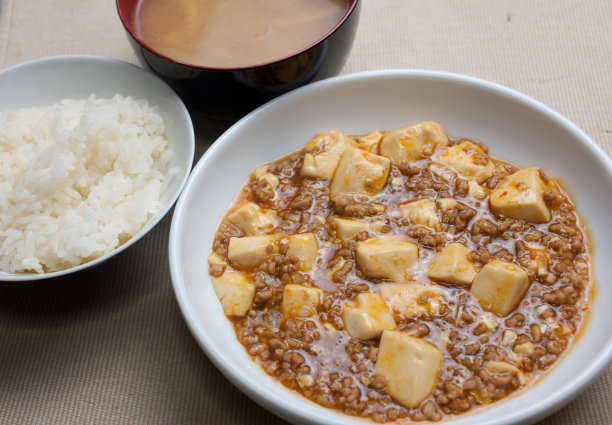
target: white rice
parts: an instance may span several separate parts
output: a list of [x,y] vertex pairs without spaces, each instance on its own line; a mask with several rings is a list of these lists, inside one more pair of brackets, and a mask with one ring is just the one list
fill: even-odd
[[167,170],[171,154],[164,136],[165,128],[163,118],[147,101],[116,95],[110,99],[100,99],[93,96],[83,100],[66,99],[48,107],[20,109],[0,113],[0,270],[13,273],[22,272],[44,273],[66,269],[95,259],[111,251],[137,233],[160,208],[160,199],[171,175],[176,170]]

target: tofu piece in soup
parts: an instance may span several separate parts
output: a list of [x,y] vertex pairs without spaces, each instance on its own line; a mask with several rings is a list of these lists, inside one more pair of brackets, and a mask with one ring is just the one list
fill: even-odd
[[221,303],[225,315],[230,316],[244,316],[252,306],[255,293],[255,286],[244,274],[235,272],[226,272],[219,277],[212,277],[211,282],[214,290]]
[[437,161],[447,166],[455,171],[464,178],[476,180],[478,183],[482,183],[493,175],[494,171],[494,166],[487,154],[477,145],[468,141],[465,141],[456,145],[446,148],[442,155],[437,158]]
[[380,143],[382,139],[382,134],[378,131],[374,131],[369,133],[358,138],[356,146],[360,149],[376,154],[378,154]]
[[248,269],[258,265],[273,253],[277,251],[277,246],[274,244],[279,237],[274,235],[267,235],[263,236],[233,237],[229,239],[228,254],[228,258],[231,265],[236,268],[241,269]]
[[348,241],[357,235],[360,231],[365,229],[368,227],[367,223],[355,220],[335,217],[330,220],[335,226],[337,238],[344,242]]
[[414,337],[402,332],[385,330],[381,337],[378,355],[375,367],[375,372],[385,377],[388,381],[387,392],[406,407],[417,408],[432,392],[437,382],[442,364],[442,353],[437,347],[422,339]]
[[228,215],[228,221],[237,227],[247,236],[253,236],[262,234],[273,227],[275,222],[274,213],[269,211],[266,211],[258,205],[252,202],[245,201],[233,212]]
[[490,198],[491,209],[497,213],[510,218],[519,219],[534,223],[544,223],[550,221],[551,214],[544,200],[543,196],[545,185],[540,177],[538,168],[528,168],[520,170],[505,178],[498,188],[491,193]]
[[331,196],[341,194],[351,194],[374,195],[378,193],[386,182],[390,167],[390,161],[385,157],[373,154],[360,149],[351,147],[344,150],[330,188]]
[[529,285],[529,278],[525,270],[515,264],[500,260],[493,260],[485,265],[477,275],[471,287],[471,291],[474,296],[485,309],[489,310],[499,316],[505,316],[514,310],[518,305],[522,299]]
[[310,233],[305,233],[289,236],[289,245],[287,254],[295,256],[299,259],[298,270],[303,271],[311,270],[316,260],[318,248],[318,245],[315,237],[313,233],[309,232]]
[[390,279],[396,281],[402,281],[406,279],[408,270],[418,259],[418,246],[410,241],[406,241],[391,237],[381,237],[379,238],[373,238],[358,244],[356,250],[356,262],[357,266],[366,276],[374,278]]
[[473,264],[467,259],[468,249],[460,243],[455,242],[448,245],[437,255],[430,264],[427,270],[428,276],[434,280],[446,283],[467,286],[471,285],[476,274],[476,270]]
[[408,282],[404,283],[399,283],[379,284],[380,293],[386,304],[390,308],[394,315],[399,320],[403,320],[416,317],[423,315],[432,316],[438,315],[444,302],[444,299],[439,289],[433,285],[428,285],[417,282]]
[[296,284],[287,284],[284,288],[281,309],[282,313],[285,318],[294,317],[306,317],[316,315],[316,310],[321,301],[322,289]]
[[356,303],[347,303],[344,305],[342,315],[345,329],[352,338],[365,339],[370,339],[378,336],[385,330],[391,330],[396,328],[396,324],[390,311],[380,294],[368,292],[359,294],[356,296]]
[[433,230],[440,230],[440,223],[435,204],[432,200],[426,199],[422,199],[401,204],[398,207],[404,218],[410,220],[411,224],[425,226],[430,228]]
[[418,159],[422,156],[424,148],[429,145],[444,144],[448,144],[448,138],[442,127],[438,124],[434,122],[423,122],[413,125],[407,126],[388,132],[382,139],[380,146],[380,154],[392,160],[392,162],[399,165],[403,161],[414,161]]
[[330,130],[328,132],[318,135],[306,144],[305,149],[306,152],[301,170],[301,176],[308,178],[322,178],[331,179],[334,175],[341,157],[345,149],[351,145],[351,141],[347,136],[340,132],[335,130]]

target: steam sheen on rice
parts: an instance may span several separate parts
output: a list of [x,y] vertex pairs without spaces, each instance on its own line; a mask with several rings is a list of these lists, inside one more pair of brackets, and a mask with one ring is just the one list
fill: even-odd
[[172,170],[167,170],[171,154],[164,136],[165,128],[163,118],[147,101],[116,95],[110,99],[100,99],[93,96],[83,100],[66,99],[47,107],[18,109],[0,113],[0,270],[7,272],[32,272],[43,273],[61,270],[93,260],[111,251],[137,233],[160,208],[160,200]]

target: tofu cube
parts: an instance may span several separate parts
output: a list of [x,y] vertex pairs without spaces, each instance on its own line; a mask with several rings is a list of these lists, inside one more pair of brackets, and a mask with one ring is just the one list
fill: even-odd
[[435,387],[441,371],[443,357],[441,351],[429,342],[398,331],[385,330],[382,335],[374,373],[384,376],[388,380],[387,392],[404,406],[411,408],[416,408],[430,395]]
[[434,122],[424,122],[404,127],[388,132],[382,139],[380,146],[380,154],[392,160],[395,164],[399,164],[403,161],[411,162],[419,159],[422,155],[424,148],[429,145],[444,144],[448,143],[448,138],[442,127],[438,124]]
[[422,200],[413,201],[402,204],[398,206],[404,218],[409,219],[412,224],[425,226],[437,231],[440,229],[440,223],[435,204],[432,200],[426,199],[420,199]]
[[335,226],[337,238],[344,242],[348,241],[357,235],[360,231],[365,229],[368,227],[367,223],[349,219],[335,217],[330,220]]
[[253,236],[261,234],[273,228],[275,223],[274,213],[272,212],[263,210],[260,206],[252,202],[245,201],[234,211],[228,215],[228,221],[237,227],[247,236]]
[[255,293],[255,287],[253,283],[247,280],[247,277],[243,273],[231,272],[228,271],[221,276],[216,278],[212,276],[211,281],[214,290],[221,303],[225,315],[230,316],[242,316],[246,314],[252,306]]
[[522,299],[529,285],[529,278],[526,272],[518,265],[500,260],[493,260],[485,265],[477,275],[471,287],[471,292],[483,307],[499,316],[505,316],[514,310],[518,305]]
[[299,260],[298,266],[298,270],[303,271],[308,271],[312,269],[316,259],[318,251],[318,245],[315,237],[313,233],[309,232],[309,233],[298,234],[289,236],[289,247],[287,253],[289,255],[297,256]]
[[308,178],[322,178],[331,179],[334,175],[341,157],[345,149],[351,145],[352,140],[339,131],[333,130],[328,131],[328,132],[318,135],[306,144],[305,149],[305,155],[301,171],[302,176]]
[[390,162],[387,158],[377,155],[355,148],[350,147],[345,149],[340,159],[337,170],[333,178],[330,190],[332,196],[342,193],[349,194],[354,194],[375,195],[381,190],[385,183],[390,169]]
[[528,222],[539,223],[549,222],[551,218],[551,214],[543,199],[543,194],[545,185],[539,176],[539,168],[526,168],[518,171],[511,175],[506,177],[499,187],[490,194],[490,201],[491,209],[498,214],[511,218],[524,220]]
[[418,246],[411,242],[398,239],[391,237],[380,237],[371,239],[358,244],[356,250],[356,265],[367,277],[375,278],[390,279],[396,281],[402,281],[406,279],[408,268],[418,261]]
[[357,148],[376,154],[378,154],[379,148],[380,143],[382,139],[382,134],[378,131],[374,131],[362,136],[358,137],[357,142]]
[[307,317],[317,315],[316,311],[321,301],[322,290],[318,288],[304,286],[297,284],[287,284],[284,288],[281,309],[282,313],[285,318],[294,317]]
[[234,237],[230,238],[228,249],[228,259],[232,267],[239,269],[249,269],[258,265],[262,262],[269,256],[277,251],[277,247],[275,243],[279,237],[275,235],[266,235],[264,236],[256,236]]
[[380,295],[376,293],[362,293],[356,296],[356,305],[351,305],[348,303],[344,305],[342,315],[345,329],[352,338],[363,339],[369,339],[377,337],[385,330],[392,330],[396,328],[396,324],[390,311]]
[[463,244],[455,242],[448,245],[435,257],[429,266],[427,272],[428,276],[434,280],[457,285],[463,285],[467,286],[471,285],[476,275],[476,270],[474,266],[467,258],[468,250]]
[[437,161],[447,166],[455,171],[463,177],[469,179],[474,179],[480,184],[492,176],[494,172],[494,166],[487,154],[478,146],[468,141],[446,148],[443,154],[438,157]]
[[384,284],[379,286],[380,293],[383,299],[398,320],[413,318],[424,315],[432,316],[437,316],[444,302],[444,299],[439,289],[432,285],[427,285],[416,282],[407,282],[409,283]]

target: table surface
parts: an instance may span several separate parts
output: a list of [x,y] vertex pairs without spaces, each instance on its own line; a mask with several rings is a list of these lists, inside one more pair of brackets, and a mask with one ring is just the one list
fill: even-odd
[[[150,234],[116,258],[95,269],[73,277],[33,283],[0,282],[0,423],[52,423],[71,424],[100,423],[135,424],[281,424],[285,422],[257,405],[230,384],[205,356],[187,329],[173,295],[167,258],[170,213]],[[592,136],[609,155],[612,151],[612,4],[607,0],[587,0],[580,2],[565,0],[362,0],[362,12],[355,45],[342,73],[389,68],[413,68],[441,70],[465,74],[499,83],[524,93],[556,109]],[[0,68],[36,58],[61,54],[95,54],[138,63],[117,16],[114,0],[0,0]],[[540,424],[612,424],[612,365],[583,394]],[[196,160],[231,123],[210,120],[193,113],[197,141]]]

